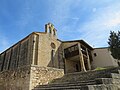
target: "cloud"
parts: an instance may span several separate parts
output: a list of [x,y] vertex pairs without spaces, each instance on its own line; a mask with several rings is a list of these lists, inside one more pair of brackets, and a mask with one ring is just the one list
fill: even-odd
[[[52,13],[54,13],[52,17],[53,21],[53,22],[59,26],[58,33],[59,33],[59,37],[63,39],[64,40],[73,39],[71,40],[77,39],[81,39],[85,40],[91,45],[97,47],[102,47],[107,46],[107,41],[109,36],[110,30],[112,30],[117,31],[120,27],[119,28],[120,22],[120,10],[119,12],[120,5],[119,0],[115,1],[111,0],[101,1],[97,1],[93,0],[92,2],[88,2],[88,0],[82,1],[84,0],[78,0],[75,2],[72,0],[65,0],[65,2],[64,3],[58,0],[58,1],[55,2],[55,6],[53,7],[56,9],[53,9]],[[77,14],[72,14],[75,13]]]
[[[21,5],[20,3],[21,8],[17,9],[18,13],[17,15],[18,17],[16,21],[15,19],[15,24],[17,24],[16,30],[23,32],[21,35],[26,32],[29,31],[35,27],[38,27],[40,24],[42,27],[41,23],[46,23],[50,21],[51,22],[54,24],[55,24],[56,30],[57,28],[59,38],[63,40],[68,40],[81,39],[85,40],[93,46],[93,45],[96,47],[107,46],[107,40],[109,35],[109,31],[111,30],[115,30],[117,31],[120,27],[119,28],[120,22],[120,10],[119,12],[120,5],[119,0],[95,0],[90,0],[92,1],[86,0],[62,0],[47,0],[47,2],[44,0],[30,0],[28,3],[28,0],[26,1],[21,1]],[[9,44],[8,40],[3,34],[0,38],[1,42],[0,43],[1,44],[3,48],[7,47]],[[40,23],[36,23],[34,22],[38,22],[38,18]],[[34,29],[38,30],[36,28]]]
[[50,14],[52,21],[58,24],[66,22],[67,18],[68,19],[78,20],[80,18],[76,17],[71,16],[71,8],[75,7],[73,6],[77,6],[77,4],[82,0],[75,0],[77,1],[71,0],[63,0],[65,1],[57,0],[53,0],[54,3],[51,5],[53,8]]
[[83,34],[79,37],[77,37],[77,39],[79,38],[83,39],[87,41],[92,45],[96,47],[108,46],[107,45],[107,41],[109,36],[110,30],[112,30],[116,31],[120,29],[120,10],[119,12],[120,4],[117,2],[113,3],[111,3],[113,4],[106,7],[99,8],[92,11],[95,11],[93,16],[92,14],[90,20],[84,23],[83,26],[79,26],[78,28],[80,29],[78,29],[79,33]]

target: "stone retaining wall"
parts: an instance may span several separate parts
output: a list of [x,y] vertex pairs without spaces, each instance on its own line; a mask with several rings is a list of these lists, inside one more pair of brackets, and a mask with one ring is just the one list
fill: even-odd
[[30,66],[24,66],[26,67],[19,68],[15,70],[6,71],[0,72],[0,90],[29,90],[30,80]]
[[64,74],[64,70],[62,69],[58,69],[47,67],[31,66],[25,66],[20,68],[19,68],[15,70],[12,70],[0,72],[0,90],[31,90],[38,85],[42,85],[50,83],[51,81],[57,78],[61,78]]
[[61,78],[64,74],[64,70],[62,69],[58,69],[54,68],[46,67],[32,66],[31,69],[31,79],[30,77],[31,82],[30,80],[31,86],[30,84],[31,88],[32,89],[38,85],[44,85],[49,83],[53,81],[52,80],[56,79],[57,78]]

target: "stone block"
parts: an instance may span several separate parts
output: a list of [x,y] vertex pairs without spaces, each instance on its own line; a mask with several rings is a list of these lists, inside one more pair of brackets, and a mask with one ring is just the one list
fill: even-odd
[[118,70],[119,75],[120,74],[120,70]]
[[30,73],[27,72],[30,72],[30,67],[28,66],[24,67],[22,67],[18,69],[9,71],[5,71],[0,73],[0,79],[1,77],[0,82],[0,90],[29,90],[30,80]]
[[96,84],[109,84],[113,83],[113,79],[109,78],[97,78],[96,80],[95,78]]
[[115,78],[120,79],[120,74],[115,73],[111,73],[111,78]]

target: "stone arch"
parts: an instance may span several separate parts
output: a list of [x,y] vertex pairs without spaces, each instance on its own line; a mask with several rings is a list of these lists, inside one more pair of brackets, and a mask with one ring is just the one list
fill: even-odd
[[49,23],[45,25],[45,31],[46,33],[50,33],[52,35],[56,36],[56,29],[55,29],[53,24]]
[[56,35],[56,31],[54,27],[53,31],[53,35]]

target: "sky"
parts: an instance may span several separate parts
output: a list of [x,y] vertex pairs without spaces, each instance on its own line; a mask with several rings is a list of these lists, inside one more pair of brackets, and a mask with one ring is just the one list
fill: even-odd
[[49,22],[53,23],[55,27],[57,30],[58,37],[59,39],[64,41],[71,40],[78,40],[82,39],[84,40],[93,47],[95,48],[102,47],[106,47],[109,45],[107,44],[110,31],[116,31],[120,30],[120,0],[0,0],[0,52],[1,52],[8,48],[22,39],[26,36],[33,32],[44,32],[44,25]]

